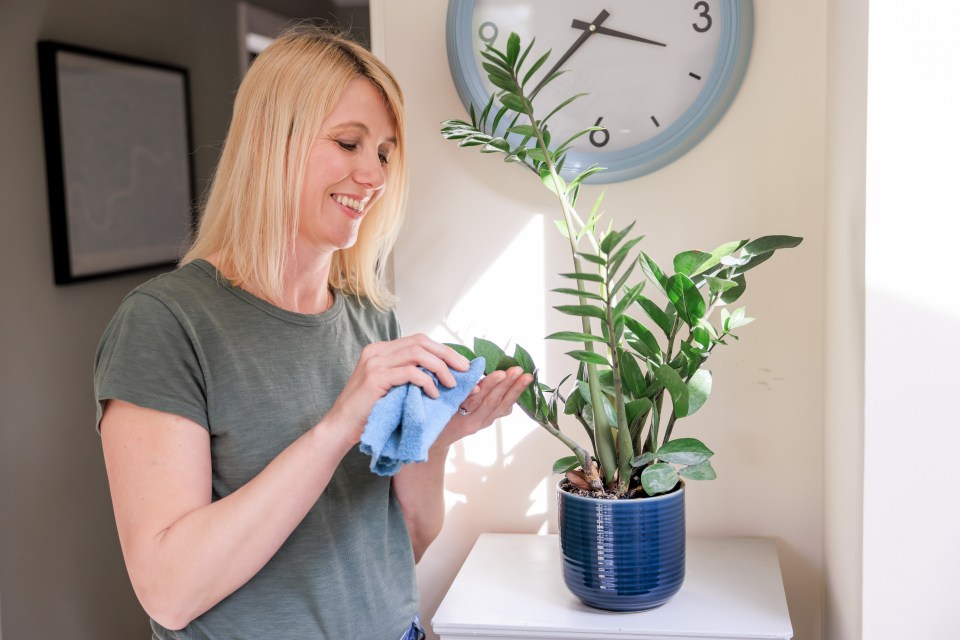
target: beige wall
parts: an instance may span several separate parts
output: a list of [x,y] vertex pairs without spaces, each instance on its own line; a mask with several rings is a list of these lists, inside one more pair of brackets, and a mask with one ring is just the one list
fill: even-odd
[[868,0],[852,0],[828,3],[827,131],[826,178],[826,264],[824,317],[825,323],[824,432],[829,435],[824,447],[824,465],[827,479],[824,483],[824,559],[825,603],[824,638],[841,640],[861,638],[862,629],[863,455],[864,339],[864,241],[866,144],[867,26]]
[[[739,96],[718,126],[693,152],[653,175],[608,187],[604,209],[622,225],[637,218],[646,251],[662,261],[688,248],[710,249],[728,240],[774,233],[799,234],[807,239],[799,249],[783,253],[752,274],[744,304],[757,321],[743,332],[741,342],[714,356],[714,396],[683,432],[703,438],[714,451],[719,480],[689,487],[687,524],[691,535],[763,535],[777,539],[796,638],[821,638],[823,558],[823,358],[826,47],[826,3],[785,3],[759,0],[756,4],[756,36],[751,64]],[[553,228],[554,206],[548,193],[524,172],[491,156],[465,152],[439,137],[439,121],[464,114],[447,69],[444,38],[446,1],[418,0],[404,3],[383,2],[386,60],[399,76],[407,96],[413,173],[408,223],[395,253],[401,319],[407,331],[425,331],[442,338],[485,336],[502,343],[514,339],[528,347],[542,349],[542,336],[565,325],[548,307],[560,302],[539,292],[562,285],[552,274],[569,269],[563,241]],[[535,531],[555,528],[551,464],[564,451],[545,434],[534,433],[519,415],[491,433],[458,447],[450,464],[448,526],[420,566],[425,618],[429,618],[480,531]],[[559,350],[550,345],[542,364],[554,383],[571,369]]]
[[0,479],[0,590],[3,600],[3,637],[7,640],[59,639],[100,640],[149,637],[147,621],[131,590],[121,560],[94,419],[91,376],[94,350],[100,335],[124,294],[153,273],[134,275],[62,287],[53,284],[35,46],[38,39],[53,39],[190,67],[196,168],[201,188],[217,154],[216,146],[225,133],[237,72],[233,0],[133,2],[122,0],[38,0],[11,2],[0,3],[0,193]]

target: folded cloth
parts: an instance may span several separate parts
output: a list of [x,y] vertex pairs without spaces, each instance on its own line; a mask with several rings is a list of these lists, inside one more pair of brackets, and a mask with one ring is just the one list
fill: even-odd
[[410,383],[394,387],[374,405],[360,440],[360,451],[371,456],[371,471],[382,476],[393,476],[405,463],[426,461],[428,450],[484,373],[485,361],[481,356],[471,361],[469,371],[463,372],[451,369],[457,385],[448,388],[441,384],[432,372],[426,371],[432,376],[440,394],[436,399],[428,397],[418,385]]

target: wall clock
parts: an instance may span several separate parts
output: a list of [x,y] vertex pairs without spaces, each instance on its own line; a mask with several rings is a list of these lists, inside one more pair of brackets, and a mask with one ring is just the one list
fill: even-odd
[[565,173],[572,174],[596,163],[608,169],[591,177],[588,182],[614,182],[642,176],[673,162],[700,142],[722,117],[740,86],[749,60],[753,29],[753,0],[450,0],[447,19],[447,52],[452,75],[462,103],[483,106],[495,88],[486,80],[479,53],[486,42],[504,50],[509,33],[518,32],[524,44],[536,37],[530,60],[551,49],[553,55],[530,81],[535,84],[559,66],[569,71],[544,88],[533,103],[537,112],[545,115],[561,101],[579,92],[588,92],[550,120],[554,139],[566,139],[566,135],[595,124],[606,128],[582,139],[568,157]]

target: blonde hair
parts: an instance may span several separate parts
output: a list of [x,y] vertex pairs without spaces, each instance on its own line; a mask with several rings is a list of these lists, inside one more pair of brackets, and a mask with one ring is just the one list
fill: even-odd
[[378,89],[395,124],[397,143],[387,166],[387,186],[381,198],[366,212],[354,245],[334,252],[328,284],[346,293],[364,297],[383,310],[395,301],[383,278],[387,259],[399,231],[406,194],[405,140],[402,91],[391,73],[381,61],[355,42],[316,26],[302,25],[287,31],[257,57],[241,84],[236,97],[230,129],[202,213],[196,238],[180,264],[217,254],[220,268],[235,285],[251,288],[275,304],[283,297],[283,273],[293,252],[298,225],[300,200],[308,153],[324,119],[337,104],[345,88],[355,79],[365,78]]

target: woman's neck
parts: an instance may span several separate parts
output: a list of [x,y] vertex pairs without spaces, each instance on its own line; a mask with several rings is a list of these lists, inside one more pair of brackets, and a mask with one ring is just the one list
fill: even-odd
[[[332,259],[332,255],[307,261],[298,261],[295,257],[288,261],[283,277],[283,293],[280,300],[270,300],[280,308],[297,313],[308,314],[319,314],[333,306],[334,295],[329,285],[329,275]],[[204,258],[228,278],[234,281],[234,275],[228,265],[223,264],[219,253]],[[252,283],[240,283],[239,286],[255,296],[269,300],[270,296],[261,291]]]

